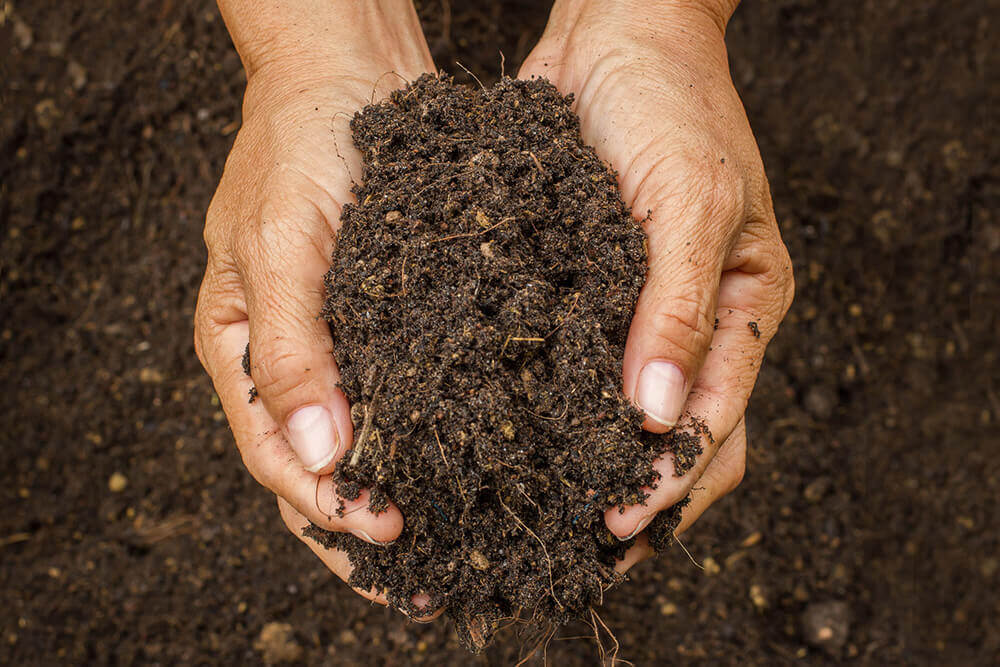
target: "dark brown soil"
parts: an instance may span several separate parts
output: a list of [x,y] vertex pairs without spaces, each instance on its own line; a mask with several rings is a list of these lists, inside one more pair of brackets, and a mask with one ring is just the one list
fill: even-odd
[[[1000,156],[995,119],[1000,100],[996,2],[778,0],[744,3],[729,28],[732,71],[760,143],[797,279],[796,303],[769,350],[750,408],[750,467],[741,488],[712,508],[683,539],[704,572],[677,549],[632,570],[629,582],[606,595],[602,616],[623,644],[619,656],[641,665],[912,664],[990,665],[1000,661],[1000,533],[1000,397],[998,350],[1000,287]],[[195,296],[205,260],[200,230],[238,123],[243,76],[216,11],[201,0],[80,3],[35,0],[7,3],[0,33],[0,417],[0,561],[0,664],[251,663],[285,658],[330,665],[470,664],[510,665],[523,641],[507,629],[480,656],[468,656],[449,623],[414,624],[395,611],[369,605],[336,579],[281,524],[272,496],[247,475],[190,341]],[[423,2],[428,35],[440,64],[466,82],[456,58],[488,84],[498,77],[500,47],[510,74],[544,25],[546,2]],[[593,641],[551,641],[547,657],[561,667],[593,664]],[[570,624],[556,636],[586,635],[588,627]]]
[[[391,497],[407,519],[402,535],[390,546],[375,547],[354,537],[313,528],[307,532],[326,545],[347,550],[355,567],[350,583],[363,590],[386,590],[389,603],[414,616],[413,595],[428,594],[431,608],[446,607],[468,646],[482,649],[502,623],[518,616],[555,626],[588,614],[622,578],[613,567],[635,540],[620,541],[604,526],[603,513],[609,507],[645,501],[643,488],[658,481],[651,462],[669,448],[684,463],[702,451],[697,438],[681,432],[660,437],[641,431],[642,415],[621,392],[622,359],[632,313],[646,274],[646,236],[618,194],[616,175],[582,141],[572,105],[548,81],[503,79],[488,90],[458,84],[427,74],[383,103],[365,108],[350,124],[364,161],[363,184],[354,187],[358,203],[346,205],[327,284],[326,316],[358,437],[334,476],[342,494],[353,499],[360,488],[372,487],[372,510],[379,511]],[[669,535],[680,517],[679,509],[661,513],[651,535]]]

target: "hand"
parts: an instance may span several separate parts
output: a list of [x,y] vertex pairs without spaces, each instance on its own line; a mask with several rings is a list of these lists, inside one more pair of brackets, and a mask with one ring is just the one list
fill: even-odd
[[[710,504],[733,489],[742,480],[746,453],[745,409],[768,342],[791,303],[794,290],[790,257],[781,241],[759,152],[741,103],[729,76],[723,29],[737,3],[720,0],[610,3],[600,0],[558,0],[542,39],[521,68],[519,77],[546,76],[564,93],[574,93],[583,137],[618,173],[623,197],[648,234],[649,266],[646,284],[640,295],[626,346],[623,371],[624,391],[646,414],[644,429],[662,433],[694,416],[705,421],[714,438],[703,439],[704,452],[684,476],[676,476],[672,454],[654,463],[662,478],[644,505],[608,509],[604,518],[611,532],[624,539],[641,532],[656,514],[693,493],[676,533],[684,531]],[[619,568],[624,570],[651,552],[642,534]]]
[[[391,1],[395,8],[362,2],[337,7],[315,0],[261,4],[234,1],[219,3],[248,73],[242,124],[206,218],[207,270],[200,290],[195,325],[195,344],[198,355],[213,380],[245,464],[254,477],[277,495],[284,522],[299,539],[308,520],[330,531],[346,531],[373,543],[393,541],[401,531],[403,519],[395,505],[377,516],[368,511],[368,492],[346,504],[342,518],[335,515],[341,501],[328,475],[353,439],[348,401],[336,385],[339,378],[327,324],[318,317],[325,297],[323,278],[328,269],[342,205],[351,200],[351,178],[361,179],[361,156],[353,149],[347,125],[353,113],[375,98],[434,67],[411,3]],[[335,574],[346,580],[351,570],[346,554],[327,550],[310,540],[306,542]],[[245,376],[240,359],[249,340],[252,378]],[[260,400],[248,403],[250,386],[256,386]],[[385,600],[369,592],[358,591],[370,599]]]

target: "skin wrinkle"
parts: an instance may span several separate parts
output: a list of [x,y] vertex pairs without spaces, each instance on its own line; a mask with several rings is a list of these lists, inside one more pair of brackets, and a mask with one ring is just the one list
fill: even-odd
[[[659,348],[667,347],[681,352],[687,359],[687,365],[692,366],[685,375],[696,373],[700,365],[698,351],[706,348],[711,341],[715,309],[706,305],[702,299],[680,296],[675,296],[670,299],[670,308],[656,307],[649,318],[654,322],[649,328],[655,337],[664,336],[661,344],[649,346]],[[684,332],[682,338],[677,338],[678,329]],[[687,377],[687,381],[691,383],[691,377]]]
[[[326,221],[328,227],[334,235],[340,226],[340,218],[342,211],[342,204],[330,194],[333,188],[322,185],[313,177],[298,166],[291,164],[284,164],[279,167],[280,171],[287,170],[302,179],[313,187],[315,197],[307,197],[307,201],[316,211],[319,216]],[[314,199],[324,199],[322,204]]]
[[310,360],[301,353],[298,348],[290,349],[281,343],[277,343],[273,342],[251,345],[251,352],[260,361],[255,361],[254,381],[262,399],[267,403],[267,397],[297,392],[310,387],[320,380],[309,368]]
[[[654,213],[665,208],[673,209],[676,213],[669,217],[674,221],[693,221],[686,223],[671,225],[666,219],[654,224],[653,217],[646,225],[651,257],[666,257],[672,250],[681,250],[687,258],[699,252],[708,258],[713,272],[721,273],[725,259],[731,252],[740,236],[741,227],[736,221],[736,214],[732,213],[728,216],[721,212],[714,212],[712,208],[718,200],[699,196],[698,188],[694,187],[667,195],[657,193],[661,190],[672,189],[670,183],[664,181],[652,195],[663,202],[640,210],[649,210]],[[688,202],[678,205],[666,204],[667,197],[684,197]],[[685,180],[680,178],[673,187],[682,189]],[[719,239],[719,227],[723,230],[730,229],[729,233]],[[733,222],[727,224],[716,221],[734,218]],[[703,209],[694,213],[690,208]],[[691,243],[684,242],[687,238]]]

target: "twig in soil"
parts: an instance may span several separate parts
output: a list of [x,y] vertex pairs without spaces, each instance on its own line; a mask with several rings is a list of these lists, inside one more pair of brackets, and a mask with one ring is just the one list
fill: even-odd
[[451,467],[445,454],[439,435],[435,424],[432,428],[435,436],[436,441],[444,463],[449,468]]
[[533,337],[515,337],[509,334],[503,345],[499,355],[502,357],[505,351],[507,346],[511,341],[523,342],[545,342],[545,338]]
[[519,607],[517,612],[514,616],[510,617],[510,621],[504,625],[498,627],[495,633],[499,633],[504,631],[517,623],[526,624],[530,622],[520,618],[520,612],[523,610]]
[[135,531],[144,545],[152,545],[180,534],[186,533],[192,530],[196,517],[192,515],[178,515],[167,519],[162,522],[151,525],[145,525]]
[[[543,649],[542,664],[547,666],[547,649],[548,645],[552,640],[556,632],[556,627],[552,626],[550,630],[547,630],[540,635],[538,640],[530,651],[516,663],[514,667],[519,667],[524,664],[529,660],[538,652],[539,648]],[[523,646],[521,650],[523,651]]]
[[544,543],[533,530],[530,529],[498,496],[498,500],[501,505],[527,533],[533,537],[541,546],[547,562],[549,581],[550,579],[550,594],[560,610],[564,609],[563,605],[558,599],[554,591],[554,585],[552,571],[552,563],[546,547]]
[[518,483],[515,488],[534,506],[539,513],[541,513],[541,509],[539,505],[529,496],[527,494],[523,489],[521,483]]
[[541,163],[535,154],[531,151],[527,151],[530,157],[531,157],[539,171],[540,172],[544,173],[544,169]]
[[[598,645],[602,664],[607,664],[613,666],[618,664],[617,654],[620,648],[620,644],[615,635],[607,625],[596,612],[592,606],[590,612],[595,635],[595,639]],[[606,632],[613,643],[613,647],[610,652],[605,651],[598,627],[598,624]],[[626,661],[621,661],[627,664],[633,664]]]
[[456,64],[461,68],[475,80],[481,87],[485,91],[486,89],[482,82],[467,68],[460,62],[456,60]]
[[559,421],[564,420],[568,413],[569,401],[568,397],[563,396],[565,403],[564,409],[561,415],[557,417],[545,416],[534,412],[525,408],[521,408],[526,412],[537,418],[552,421]]
[[448,240],[452,240],[457,238],[474,237],[480,236],[487,233],[500,226],[515,219],[514,217],[508,217],[493,225],[485,229],[475,232],[463,233],[451,235],[430,240],[427,244],[432,244]]
[[0,538],[0,547],[5,547],[9,545],[27,541],[31,538],[31,534],[21,532],[23,533],[16,533]]
[[394,298],[406,295],[406,277],[405,268],[408,256],[404,255],[401,266],[400,285],[400,291],[386,295],[386,298]]
[[335,145],[335,151],[338,157],[340,158],[348,172],[352,185],[356,185],[357,181],[353,176],[350,166],[345,158],[340,151],[336,133],[336,129],[334,125],[336,119],[338,115],[346,115],[350,124],[351,116],[345,112],[339,111],[332,116],[330,129]]
[[578,292],[574,294],[574,300],[570,308],[567,313],[557,326],[550,331],[545,337],[546,339],[553,334],[568,321],[578,303],[581,294],[582,293]]
[[352,466],[357,464],[359,460],[370,431],[380,391],[382,387],[382,383],[380,382],[368,404],[363,406],[365,414],[361,431],[354,448],[350,462]]
[[[452,468],[445,454],[445,453],[435,424],[432,428],[434,433],[437,444],[443,460],[447,468],[452,469]],[[468,500],[460,481],[457,471],[455,471],[455,477],[456,485],[464,501],[468,506]],[[460,519],[459,523],[461,524],[464,520]],[[464,518],[464,511],[463,513],[463,518]]]
[[705,569],[703,565],[699,564],[693,557],[689,551],[683,543],[679,538],[675,532],[672,536],[675,540],[681,547],[692,563],[701,570]]
[[387,75],[392,74],[396,76],[403,81],[405,87],[409,82],[405,77],[394,71],[390,70],[385,72],[378,77],[374,83],[370,99],[370,104],[374,104],[374,99],[377,87],[381,80]]

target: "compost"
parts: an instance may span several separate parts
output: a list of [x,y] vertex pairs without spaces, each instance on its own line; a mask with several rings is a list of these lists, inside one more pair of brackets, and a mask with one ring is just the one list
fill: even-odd
[[[429,608],[446,607],[468,647],[482,648],[501,624],[515,617],[546,628],[590,613],[610,587],[624,580],[613,566],[635,539],[621,541],[604,526],[606,508],[645,501],[644,488],[659,481],[651,462],[668,450],[675,454],[676,474],[683,474],[700,451],[701,426],[693,422],[664,436],[642,431],[642,415],[621,392],[622,359],[632,313],[646,274],[645,234],[619,195],[615,173],[582,141],[571,101],[546,81],[503,78],[491,89],[456,85],[449,77],[427,75],[355,115],[350,128],[365,165],[355,204],[346,205],[327,284],[326,309],[344,391],[351,402],[356,441],[333,475],[341,494],[350,498],[371,487],[371,509],[379,511],[392,499],[405,515],[405,530],[392,545],[376,546],[311,526],[307,534],[350,555],[353,565],[352,586],[384,590],[391,605],[410,615],[422,615],[410,599],[419,593],[430,596]],[[666,548],[679,517],[679,506],[661,514],[648,531],[655,549]]]

